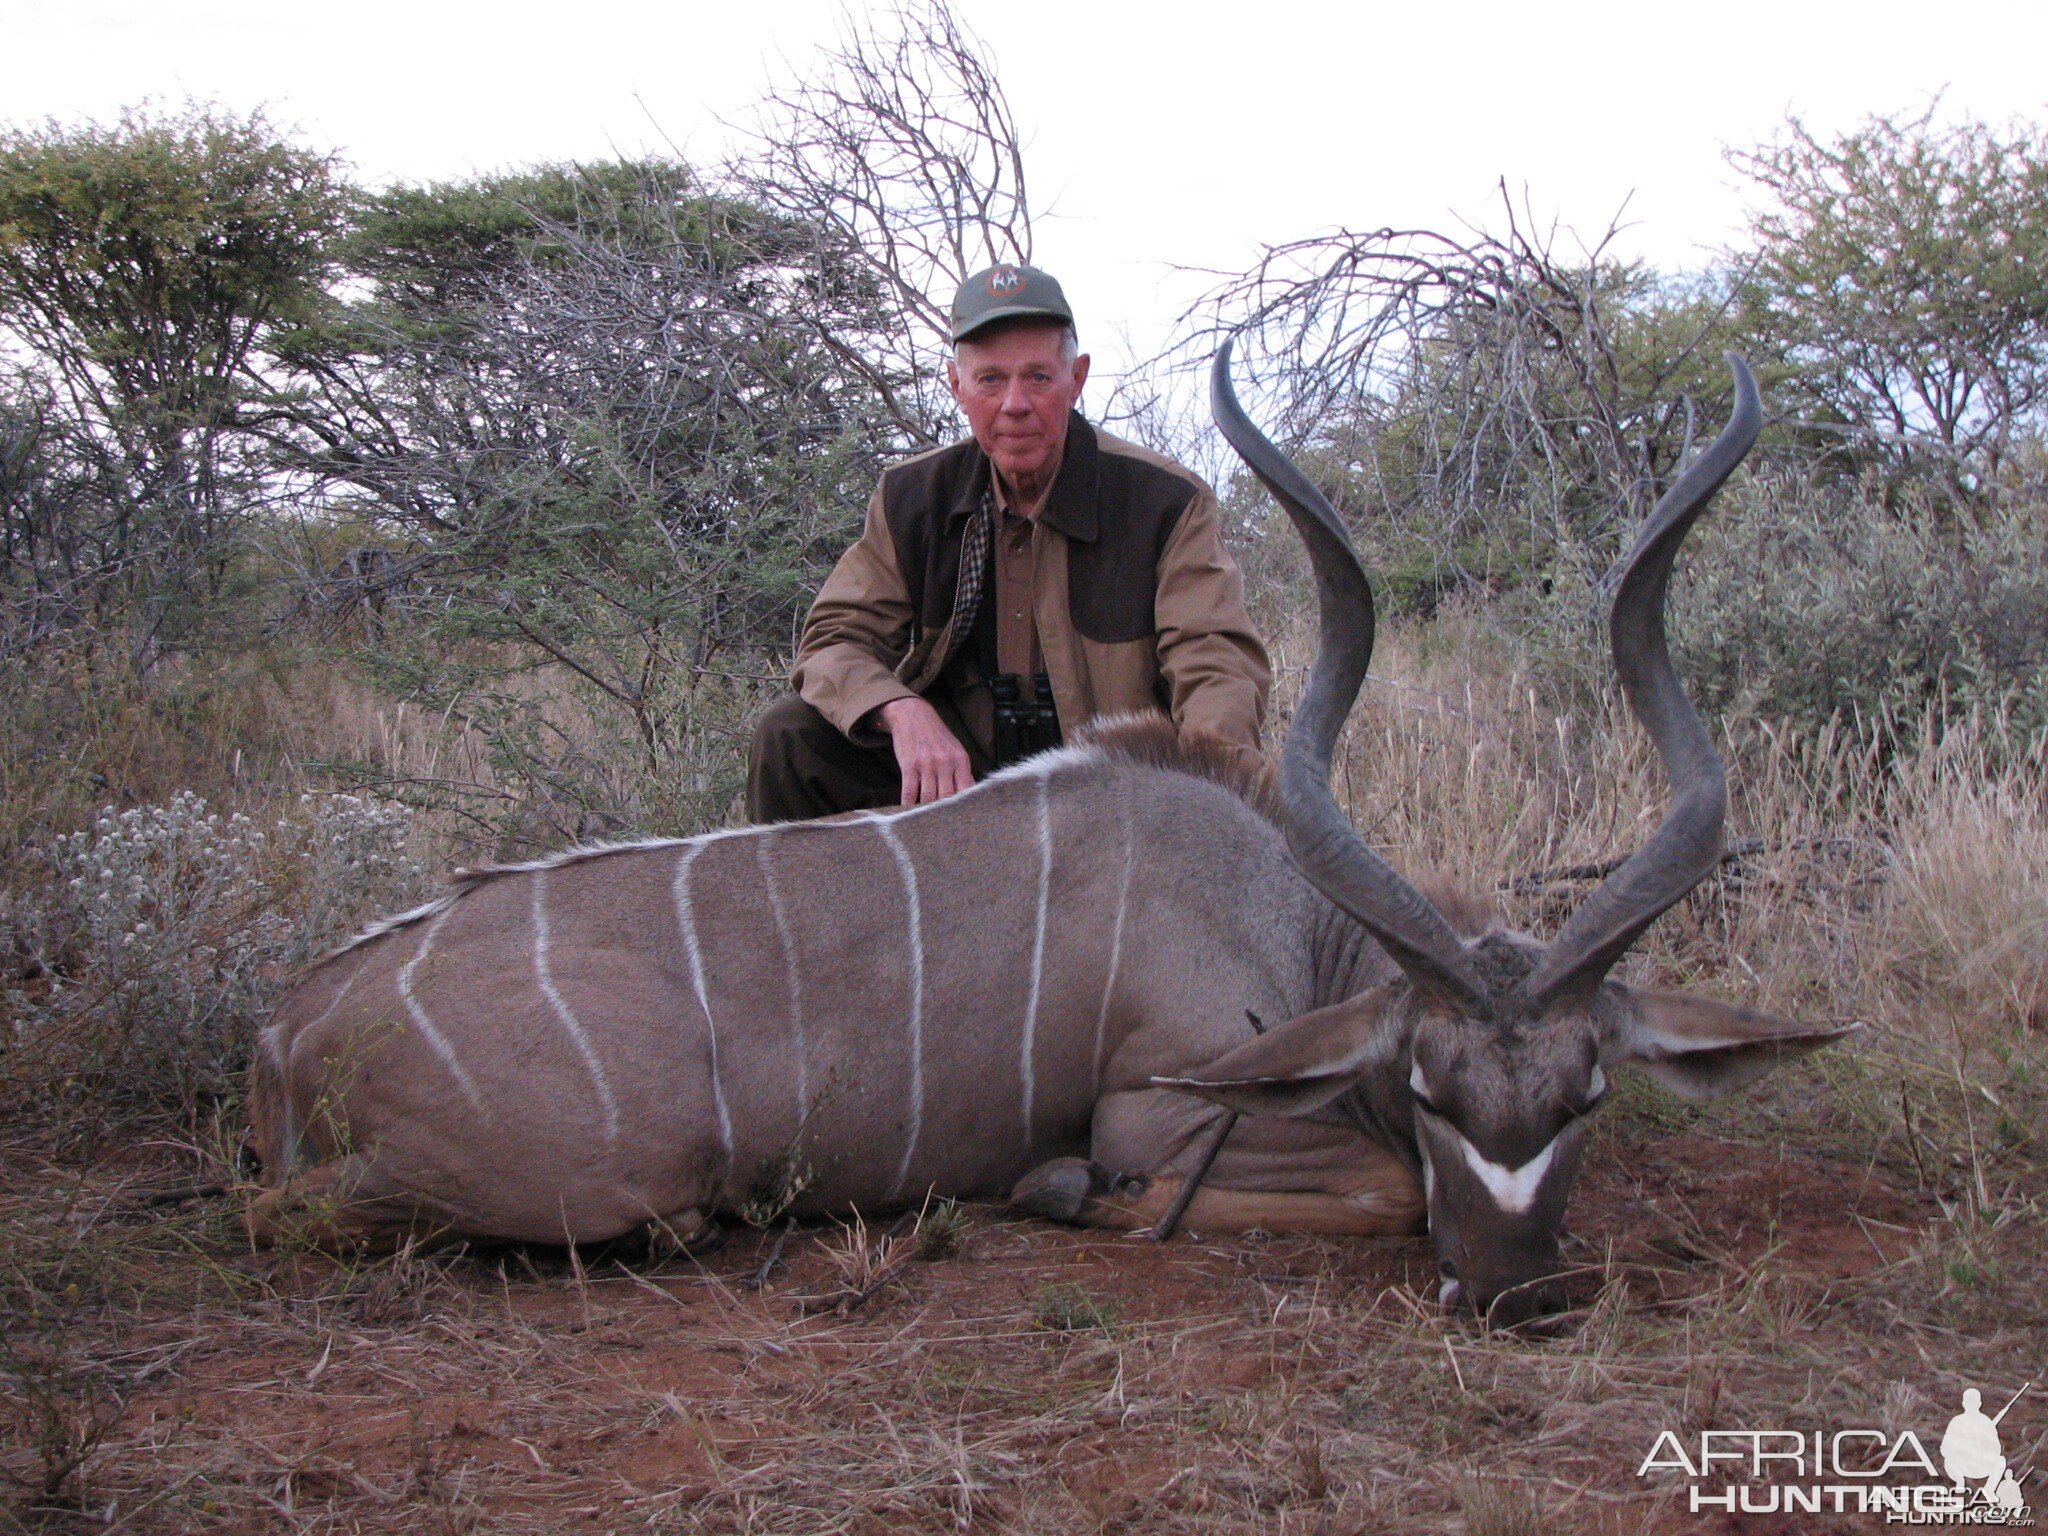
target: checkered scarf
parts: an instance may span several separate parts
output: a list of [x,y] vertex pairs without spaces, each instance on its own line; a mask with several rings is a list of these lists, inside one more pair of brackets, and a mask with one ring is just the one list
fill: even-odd
[[963,537],[954,601],[945,639],[941,644],[932,669],[935,675],[951,662],[971,634],[986,585],[992,544],[993,512],[991,494],[985,490],[976,508],[970,515]]

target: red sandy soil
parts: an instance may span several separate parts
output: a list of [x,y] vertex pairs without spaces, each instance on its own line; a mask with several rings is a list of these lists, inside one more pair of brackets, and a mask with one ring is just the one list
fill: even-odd
[[[978,1207],[955,1253],[903,1263],[895,1279],[840,1316],[835,1228],[797,1230],[764,1288],[753,1288],[775,1238],[745,1231],[711,1257],[622,1264],[609,1256],[533,1251],[348,1271],[318,1258],[199,1254],[248,1276],[246,1306],[133,1316],[122,1331],[126,1359],[159,1359],[89,1473],[87,1510],[113,1505],[114,1521],[15,1511],[54,1530],[274,1532],[362,1530],[1325,1531],[1482,1529],[1438,1468],[1499,1469],[1520,1479],[1562,1457],[1538,1487],[1545,1531],[1798,1535],[1878,1528],[1871,1517],[1693,1517],[1633,1475],[1660,1425],[1649,1419],[1545,1444],[1546,1402],[1487,1363],[1519,1348],[1433,1316],[1434,1261],[1425,1241],[1185,1236],[1168,1245],[1058,1228]],[[1573,1204],[1575,1329],[1619,1273],[1629,1314],[1674,1318],[1763,1267],[1808,1309],[1815,1329],[1855,1325],[1846,1297],[1910,1253],[1934,1209],[1864,1168],[1683,1134],[1590,1157]],[[1374,1457],[1424,1438],[1433,1444],[1418,1466],[1376,1470]],[[2043,1415],[2025,1403],[2011,1426],[2035,1434]]]

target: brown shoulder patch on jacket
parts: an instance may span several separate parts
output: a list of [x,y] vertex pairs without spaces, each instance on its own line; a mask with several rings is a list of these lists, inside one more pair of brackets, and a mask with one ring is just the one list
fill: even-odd
[[1112,716],[1089,723],[1076,733],[1074,744],[1093,746],[1108,758],[1185,775],[1217,784],[1238,797],[1266,820],[1279,826],[1279,804],[1271,775],[1247,766],[1242,749],[1201,734],[1184,736],[1167,716],[1154,714]]

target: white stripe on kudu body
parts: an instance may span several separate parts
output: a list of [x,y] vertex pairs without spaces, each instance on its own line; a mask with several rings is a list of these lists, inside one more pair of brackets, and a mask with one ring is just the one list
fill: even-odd
[[432,917],[424,931],[419,949],[396,973],[397,989],[416,1028],[448,1069],[473,1107],[480,1112],[484,1109],[482,1099],[451,1045],[435,1025],[414,993],[412,979],[415,972],[431,951],[435,938],[453,909],[447,905]]
[[1039,774],[1035,786],[1036,818],[1036,840],[1039,853],[1039,874],[1034,939],[1020,1059],[1022,1119],[1025,1146],[1031,1145],[1035,1091],[1034,1055],[1042,982],[1052,863],[1052,839],[1047,774]]
[[533,959],[540,989],[576,1047],[603,1107],[607,1143],[616,1145],[619,1129],[619,1111],[615,1097],[593,1045],[580,1023],[559,993],[551,972],[549,953],[549,931],[545,898],[546,870],[534,872],[532,883],[532,912],[534,927]]
[[769,854],[776,829],[770,829],[755,841],[756,861],[768,899],[784,963],[790,1027],[795,1048],[796,1068],[797,1123],[800,1127],[807,1122],[811,1107],[808,1080],[807,1042],[805,1038],[803,992],[793,939]]
[[1134,862],[1134,848],[1127,802],[1120,795],[1117,800],[1119,828],[1123,851],[1123,864],[1113,925],[1109,958],[1102,1000],[1095,1026],[1092,1091],[1099,1094],[1103,1071],[1103,1058],[1107,1022],[1118,978],[1122,940]]
[[924,994],[924,960],[919,893],[915,870],[905,847],[888,818],[872,813],[864,819],[874,824],[896,860],[903,881],[907,900],[909,957],[912,988],[910,1023],[909,1123],[903,1154],[888,1198],[894,1199],[901,1194],[921,1137],[924,1090],[922,1052],[922,1033]]
[[734,1157],[733,1131],[720,1073],[718,1030],[709,1004],[702,957],[697,935],[689,883],[690,866],[706,844],[704,839],[686,844],[673,879],[673,893],[678,925],[684,942],[695,994],[704,1018],[708,1041],[711,1086],[718,1123],[719,1145],[726,1174],[730,1174]]
[[[321,1027],[326,1024],[349,994],[367,966],[367,956],[362,956],[322,1011],[311,1022],[295,1031],[289,1043],[281,1046],[280,1067],[288,1075],[293,1071],[293,1055],[300,1044],[310,1038],[316,1038]],[[282,1028],[281,1024],[274,1023],[265,1029],[265,1035],[276,1035]]]

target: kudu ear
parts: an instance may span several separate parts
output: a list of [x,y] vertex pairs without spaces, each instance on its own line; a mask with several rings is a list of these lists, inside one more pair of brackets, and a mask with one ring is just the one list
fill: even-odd
[[1750,1085],[1783,1063],[1826,1046],[1864,1028],[1861,1024],[1815,1029],[1713,999],[1672,992],[1624,990],[1624,1020],[1601,1045],[1604,1064],[1638,1067],[1681,1098],[1696,1101],[1717,1097]]
[[1153,1085],[1189,1093],[1243,1114],[1285,1117],[1307,1116],[1328,1105],[1367,1073],[1386,1063],[1400,1046],[1401,1032],[1387,989],[1378,989],[1286,1022],[1214,1059],[1194,1075],[1151,1078]]

